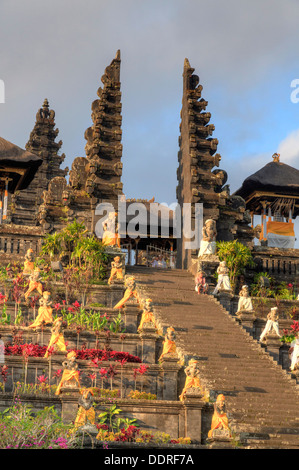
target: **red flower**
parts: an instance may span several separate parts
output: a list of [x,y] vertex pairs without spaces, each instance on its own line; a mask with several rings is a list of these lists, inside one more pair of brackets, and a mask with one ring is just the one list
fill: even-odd
[[47,381],[47,377],[44,375],[40,375],[42,376],[38,376],[37,379],[38,380],[40,384],[48,382]]
[[60,377],[62,373],[62,369],[57,369],[57,370],[53,376],[53,377],[57,378],[55,377],[59,378]]
[[107,374],[108,370],[106,368],[102,368],[98,370],[100,371],[99,372],[101,376],[102,377],[104,378]]

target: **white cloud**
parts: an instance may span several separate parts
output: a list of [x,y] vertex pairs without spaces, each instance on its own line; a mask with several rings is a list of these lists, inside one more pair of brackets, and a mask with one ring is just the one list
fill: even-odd
[[280,155],[280,161],[288,164],[292,166],[299,167],[299,129],[296,129],[289,134],[280,144],[278,148],[278,152]]

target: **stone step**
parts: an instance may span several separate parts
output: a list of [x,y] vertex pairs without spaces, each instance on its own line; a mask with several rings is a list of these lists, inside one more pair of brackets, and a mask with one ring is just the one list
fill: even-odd
[[[279,437],[264,440],[266,446],[283,447],[290,445],[299,448],[298,430],[299,408],[299,394],[293,380],[243,328],[212,296],[197,296],[194,291],[194,280],[189,273],[178,270],[161,270],[135,267],[129,268],[130,274],[134,274],[141,292],[153,299],[155,314],[164,326],[173,326],[177,335],[177,344],[187,359],[191,357],[200,358],[201,381],[211,392],[219,391],[226,396],[227,412],[233,416],[236,421],[236,429],[239,422],[244,432],[249,429],[257,433],[261,429],[267,429]],[[291,429],[287,438],[282,437],[281,429]],[[259,389],[265,390],[265,393],[258,393]]]

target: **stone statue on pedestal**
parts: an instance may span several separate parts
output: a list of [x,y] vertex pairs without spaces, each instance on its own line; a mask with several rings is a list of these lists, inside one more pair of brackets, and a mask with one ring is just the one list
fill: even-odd
[[122,308],[127,301],[133,297],[138,301],[139,296],[137,291],[136,288],[136,282],[134,277],[132,276],[128,276],[125,280],[125,285],[126,289],[123,297],[114,307],[114,309],[118,309]]
[[51,296],[50,292],[46,291],[42,293],[42,296],[40,300],[39,299],[40,306],[38,310],[38,315],[35,320],[29,327],[30,328],[37,328],[43,325],[44,324],[49,324],[53,322],[52,313],[52,306],[51,308],[52,303]]
[[34,256],[32,248],[28,249],[25,255],[24,267],[23,272],[24,275],[29,275],[33,273],[34,269]]
[[199,258],[205,255],[215,255],[216,253],[216,238],[217,234],[216,227],[216,222],[212,219],[207,219],[202,230],[202,238],[198,255]]
[[267,321],[264,329],[260,337],[259,342],[262,342],[265,336],[269,334],[273,330],[278,337],[282,337],[281,336],[279,332],[279,327],[278,318],[279,320],[278,308],[273,306],[267,316]]
[[229,439],[232,437],[228,419],[227,417],[226,410],[225,398],[223,394],[219,394],[214,405],[214,413],[212,419],[211,428],[208,434],[208,438],[218,439],[220,440],[225,439]]
[[174,357],[176,354],[176,345],[175,341],[176,337],[175,331],[173,327],[168,327],[167,330],[163,344],[163,348],[162,353],[159,358],[159,361],[166,356],[169,357]]
[[218,279],[217,285],[216,286],[213,292],[213,295],[215,295],[220,291],[218,290],[227,291],[231,291],[231,286],[229,276],[229,270],[226,264],[226,261],[221,261],[217,269]]
[[196,389],[197,392],[201,391],[201,386],[199,376],[199,368],[198,361],[194,359],[191,359],[188,364],[188,365],[185,369],[186,378],[184,387],[182,392],[179,398],[181,402],[182,401],[186,398],[185,396],[188,390],[192,389]]
[[147,298],[141,302],[142,304],[143,310],[140,323],[138,327],[137,331],[139,331],[143,329],[145,324],[151,324],[152,327],[156,328],[156,330],[159,330],[154,314],[152,309],[153,305],[153,303],[152,299],[148,298]]
[[123,264],[121,261],[121,260],[120,256],[115,256],[114,259],[115,260],[111,262],[111,271],[110,276],[108,280],[108,285],[110,285],[116,276],[116,279],[121,280],[123,279]]
[[24,294],[26,302],[30,294],[36,290],[41,296],[43,292],[43,287],[41,281],[41,277],[39,268],[35,268],[31,275],[29,277],[29,285],[28,290]]
[[54,322],[51,330],[52,334],[50,340],[50,341],[45,354],[44,357],[48,357],[50,348],[54,347],[54,351],[58,351],[67,352],[63,333],[62,319],[63,321],[62,317],[58,317]]
[[93,406],[93,390],[89,388],[85,388],[80,390],[81,396],[78,401],[79,407],[76,418],[74,424],[74,431],[81,430],[79,431],[84,431],[93,433],[97,433],[97,429],[95,425],[95,410]]
[[251,299],[249,295],[249,289],[247,285],[243,285],[242,288],[239,293],[238,309],[237,310],[236,315],[238,315],[245,311],[246,312],[253,312],[253,308]]
[[78,365],[76,361],[76,355],[75,351],[70,351],[67,355],[67,360],[63,361],[62,365],[64,369],[61,380],[59,384],[55,393],[57,395],[59,395],[62,387],[73,389],[77,389],[80,388],[79,374],[78,369]]

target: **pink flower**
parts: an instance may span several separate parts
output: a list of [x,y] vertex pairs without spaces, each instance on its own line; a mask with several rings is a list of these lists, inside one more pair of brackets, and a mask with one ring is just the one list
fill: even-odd
[[43,384],[41,383],[46,383],[47,381],[47,377],[44,376],[46,375],[40,375],[42,376],[38,376],[37,379],[39,382],[39,383]]
[[108,371],[108,370],[104,368],[100,368],[102,369],[99,369],[99,372],[102,377],[106,376],[106,375]]

